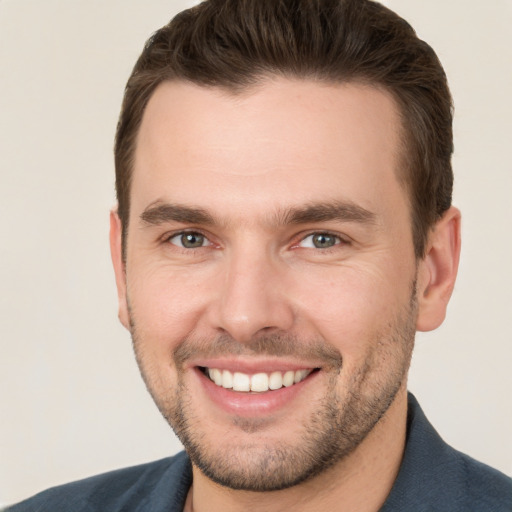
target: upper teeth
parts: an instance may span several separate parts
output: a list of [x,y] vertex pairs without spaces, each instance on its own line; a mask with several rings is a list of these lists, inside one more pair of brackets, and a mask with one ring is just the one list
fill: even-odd
[[300,382],[310,374],[312,370],[306,369],[282,372],[277,371],[270,373],[259,373],[251,375],[239,372],[232,373],[228,370],[222,370],[214,368],[208,368],[207,372],[211,380],[218,386],[237,391],[250,392],[248,391],[263,392],[270,390],[276,390],[282,388],[283,386],[288,387]]

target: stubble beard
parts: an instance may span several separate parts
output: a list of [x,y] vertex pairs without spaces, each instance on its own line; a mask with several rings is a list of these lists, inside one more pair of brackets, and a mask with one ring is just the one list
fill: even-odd
[[[178,377],[177,388],[164,394],[159,391],[158,380],[144,358],[143,343],[137,334],[132,314],[132,338],[137,361],[147,387],[157,406],[184,446],[194,465],[204,474],[218,484],[236,490],[268,492],[292,487],[318,475],[347,457],[368,435],[390,407],[406,379],[414,343],[417,309],[414,284],[410,302],[387,327],[372,340],[370,352],[364,364],[351,376],[343,393],[336,387],[342,367],[341,354],[323,341],[301,342],[294,337],[281,334],[258,339],[251,345],[241,345],[226,337],[200,341],[186,338],[173,353]],[[299,440],[288,444],[284,438],[277,442],[261,442],[261,434],[265,429],[265,422],[257,419],[234,418],[232,428],[245,433],[247,441],[240,445],[233,443],[229,435],[221,439],[209,439],[208,420],[197,416],[191,394],[184,382],[183,364],[189,356],[196,353],[196,349],[215,354],[229,354],[304,355],[312,352],[325,360],[329,375],[326,393],[313,412],[300,426]]]

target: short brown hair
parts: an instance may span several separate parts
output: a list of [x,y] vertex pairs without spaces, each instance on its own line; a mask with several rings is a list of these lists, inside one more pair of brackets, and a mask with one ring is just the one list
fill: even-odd
[[206,0],[197,6],[179,13],[170,23],[159,30],[149,39],[128,80],[117,130],[115,147],[116,185],[119,214],[123,228],[123,240],[126,240],[130,203],[129,196],[137,134],[148,101],[157,86],[165,80],[185,80],[204,86],[221,87],[236,92],[257,84],[270,74],[316,80],[334,83],[359,82],[383,88],[392,94],[399,107],[403,126],[403,164],[398,175],[409,191],[415,253],[418,258],[423,257],[429,230],[451,205],[453,178],[451,156],[453,151],[452,128],[452,102],[443,68],[431,47],[417,37],[411,26],[396,14],[379,3],[369,0]]

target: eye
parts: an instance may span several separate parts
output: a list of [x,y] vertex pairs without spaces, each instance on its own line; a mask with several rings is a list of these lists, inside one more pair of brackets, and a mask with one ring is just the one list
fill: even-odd
[[320,249],[328,249],[332,247],[341,243],[341,239],[337,236],[333,235],[329,233],[314,233],[307,236],[298,244],[300,247]]
[[174,235],[167,240],[172,244],[186,249],[193,249],[208,246],[212,244],[209,241],[205,236],[200,233],[196,232],[184,232]]

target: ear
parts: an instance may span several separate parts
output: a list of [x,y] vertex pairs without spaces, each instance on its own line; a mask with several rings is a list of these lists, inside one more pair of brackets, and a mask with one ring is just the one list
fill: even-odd
[[130,325],[126,289],[126,277],[125,264],[123,260],[122,245],[122,225],[116,209],[110,211],[110,242],[111,256],[114,269],[118,296],[118,300],[119,308],[118,313],[119,319],[125,328],[130,329]]
[[461,242],[460,238],[461,224],[460,210],[452,206],[437,223],[429,235],[426,254],[419,264],[417,287],[418,299],[418,315],[416,327],[418,331],[430,331],[440,326],[444,320],[448,303],[452,293],[456,279],[459,261]]

